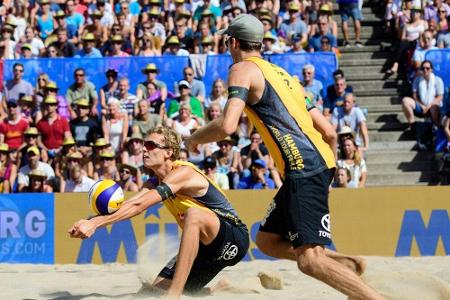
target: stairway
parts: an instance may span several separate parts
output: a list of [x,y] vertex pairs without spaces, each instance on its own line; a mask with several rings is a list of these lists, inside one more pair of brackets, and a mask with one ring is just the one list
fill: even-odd
[[[389,38],[383,31],[383,7],[377,3],[371,4],[366,2],[363,11],[364,20],[362,22],[361,39],[365,47],[359,48],[353,46],[349,48],[340,47],[342,54],[339,63],[340,67],[344,72],[348,84],[353,86],[356,97],[356,102],[360,107],[368,109],[367,123],[370,142],[367,154],[367,165],[368,171],[367,186],[418,185],[435,184],[437,163],[433,152],[419,151],[415,150],[415,141],[413,136],[403,132],[407,125],[400,105],[402,96],[408,92],[407,84],[401,79],[395,79],[383,80],[385,66],[387,59],[394,53],[384,50],[384,44],[389,43]],[[349,21],[350,41],[354,42],[353,22]],[[334,18],[338,23],[339,31],[341,22],[336,4]],[[342,43],[342,34],[340,30],[338,39]]]

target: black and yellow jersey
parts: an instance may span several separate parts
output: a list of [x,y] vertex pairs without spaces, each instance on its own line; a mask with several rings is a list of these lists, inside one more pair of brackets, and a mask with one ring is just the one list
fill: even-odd
[[196,207],[198,208],[212,211],[224,219],[225,219],[238,226],[245,227],[245,226],[241,221],[225,195],[217,185],[199,169],[189,162],[175,161],[174,164],[174,169],[183,166],[189,166],[204,177],[209,183],[207,191],[204,196],[196,197],[180,194],[182,193],[176,193],[171,197],[163,201],[163,203],[170,212],[175,218],[180,227],[184,227],[182,220],[185,212],[191,207]]
[[285,174],[294,172],[300,176],[307,177],[317,174],[324,170],[335,167],[335,158],[332,150],[328,144],[323,140],[322,136],[314,127],[305,102],[305,93],[303,87],[282,68],[258,57],[252,57],[245,60],[255,63],[262,72],[265,79],[265,88],[260,101],[252,105],[247,103],[245,111],[251,121],[256,127],[275,162],[277,168],[284,179]]

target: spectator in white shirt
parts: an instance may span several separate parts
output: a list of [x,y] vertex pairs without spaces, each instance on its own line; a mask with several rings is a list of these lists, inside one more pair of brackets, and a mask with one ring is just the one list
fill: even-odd
[[90,189],[95,183],[95,181],[87,176],[83,175],[81,167],[79,165],[75,165],[70,171],[70,179],[66,182],[64,192],[88,192]]
[[32,170],[38,170],[42,172],[46,177],[47,181],[51,184],[55,177],[54,171],[50,165],[41,161],[40,160],[40,150],[35,146],[27,148],[28,164],[20,168],[18,176],[18,188],[19,192],[24,191],[28,187],[30,183],[29,174]]

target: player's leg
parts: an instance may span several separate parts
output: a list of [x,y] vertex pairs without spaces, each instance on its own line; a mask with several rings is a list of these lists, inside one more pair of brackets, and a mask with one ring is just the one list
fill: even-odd
[[218,234],[220,226],[220,222],[216,214],[211,211],[204,210],[199,208],[189,208],[186,212],[183,219],[183,229],[175,272],[172,282],[167,293],[168,297],[179,298],[181,295],[195,259],[197,256],[200,242],[204,245],[210,244]]

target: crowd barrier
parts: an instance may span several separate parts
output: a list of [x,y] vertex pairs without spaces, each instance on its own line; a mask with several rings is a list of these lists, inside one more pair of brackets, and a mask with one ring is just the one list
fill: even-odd
[[440,77],[444,82],[444,86],[447,87],[450,85],[450,49],[438,49],[436,50],[431,50],[427,51],[425,55],[425,59],[431,61],[433,65],[433,69],[434,73]]
[[[138,84],[146,79],[140,70],[150,63],[155,63],[160,70],[159,79],[166,83],[169,91],[173,91],[174,83],[183,78],[182,69],[190,64],[190,56],[161,56],[159,57],[132,57],[118,58],[114,57],[94,58],[57,58],[51,59],[47,58],[10,60],[3,60],[0,64],[0,71],[5,80],[11,79],[13,65],[18,62],[24,64],[24,79],[30,82],[34,85],[39,74],[44,73],[48,74],[49,78],[57,83],[60,89],[60,93],[64,93],[74,81],[73,74],[75,69],[81,67],[86,70],[87,79],[94,83],[98,91],[106,82],[105,71],[109,68],[115,68],[119,73],[119,77],[127,77],[130,82],[130,90],[133,94]],[[324,85],[332,83],[332,73],[338,66],[336,57],[334,53],[302,53],[300,54],[282,54],[265,56],[266,59],[285,68],[290,74],[295,75],[302,79],[301,69],[304,64],[311,63],[316,67],[316,78],[322,81]],[[207,55],[206,60],[203,64],[197,55],[195,59],[200,68],[205,68],[200,73],[205,74],[202,79],[205,83],[207,95],[211,92],[212,83],[219,78],[226,81],[228,69],[232,62],[231,55]]]
[[[163,258],[167,260],[168,237],[178,238],[181,232],[173,218],[165,208],[159,205],[134,218],[98,230],[89,240],[70,239],[67,231],[74,221],[92,214],[88,207],[86,194],[67,194],[5,194],[0,197],[0,262],[7,263],[81,264],[85,263],[136,262],[136,250],[148,236],[158,240],[159,248],[151,251],[156,259]],[[450,255],[449,187],[400,187],[396,188],[377,188],[353,190],[332,190],[330,200],[332,244],[329,248],[350,254],[390,256],[417,256]],[[250,229],[251,245],[245,260],[271,259],[259,251],[254,242],[259,225],[273,196],[275,191],[263,191],[241,190],[242,191],[226,191],[240,216]]]

